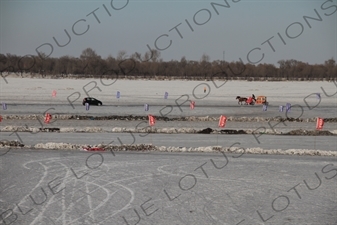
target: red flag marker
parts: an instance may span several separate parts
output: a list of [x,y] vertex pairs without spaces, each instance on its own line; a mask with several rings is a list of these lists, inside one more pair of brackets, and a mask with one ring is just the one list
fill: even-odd
[[1,115],[0,116],[0,122],[2,122],[2,118],[3,119]]
[[322,130],[324,125],[324,119],[322,118],[317,117],[316,128],[318,130]]
[[53,90],[52,95],[52,97],[56,97],[57,92],[55,91],[57,90]]
[[48,124],[50,121],[52,117],[51,114],[47,113],[46,112],[44,122]]
[[150,126],[154,126],[156,122],[156,121],[155,117],[152,115],[148,115],[149,120],[149,124]]
[[192,101],[190,103],[190,109],[194,109],[195,107],[195,103],[196,102]]
[[222,115],[220,117],[218,126],[224,128],[226,123],[227,117]]

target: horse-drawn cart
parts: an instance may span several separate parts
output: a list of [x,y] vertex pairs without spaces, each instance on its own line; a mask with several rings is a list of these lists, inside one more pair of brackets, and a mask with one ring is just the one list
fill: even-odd
[[266,96],[258,96],[256,99],[254,95],[251,97],[247,97],[249,98],[237,96],[236,99],[238,100],[238,104],[240,104],[244,103],[246,105],[250,105],[259,104],[268,105],[267,98]]

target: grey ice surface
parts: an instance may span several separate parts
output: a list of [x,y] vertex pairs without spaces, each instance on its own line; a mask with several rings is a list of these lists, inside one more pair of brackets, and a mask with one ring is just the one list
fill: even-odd
[[234,225],[265,224],[286,225],[295,224],[318,225],[333,225],[337,223],[337,162],[335,158],[262,155],[244,155],[239,158],[235,155],[228,154],[226,158],[218,153],[211,154],[183,153],[122,153],[116,152],[114,157],[110,152],[100,153],[68,151],[40,150],[21,149],[23,150],[12,150],[6,154],[0,156],[0,224],[20,224],[24,225],[43,224],[67,225],[94,224],[154,224],[173,225],[193,224],[197,225],[212,224],[229,224]]

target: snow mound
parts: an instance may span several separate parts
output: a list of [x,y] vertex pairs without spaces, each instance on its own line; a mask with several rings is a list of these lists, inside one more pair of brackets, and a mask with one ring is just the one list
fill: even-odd
[[60,132],[63,133],[73,133],[77,131],[75,128],[71,127],[63,127],[65,128],[60,128]]
[[23,146],[25,145],[20,142],[16,140],[14,141],[13,141],[4,140],[0,141],[0,148],[16,147],[25,147]]
[[29,132],[33,133],[44,132],[50,132],[73,133],[104,133],[108,132],[117,133],[124,133],[128,132],[137,133],[152,133],[175,134],[183,133],[188,134],[221,134],[225,135],[236,134],[256,134],[279,135],[294,135],[317,136],[328,136],[337,135],[337,130],[319,130],[303,130],[305,129],[292,130],[286,133],[281,132],[276,129],[228,129],[216,130],[209,128],[202,129],[186,128],[160,128],[150,127],[138,128],[115,127],[111,129],[104,129],[100,127],[87,127],[83,128],[67,127],[42,127],[44,128],[21,126],[5,126],[0,129],[1,132]]
[[[337,157],[337,151],[314,150],[308,149],[290,149],[286,150],[278,149],[247,148],[231,147],[231,148],[220,146],[216,146],[194,147],[185,147],[163,146],[154,146],[151,144],[124,145],[107,145],[101,144],[92,146],[90,145],[83,145],[67,143],[57,143],[50,142],[46,143],[40,143],[35,145],[34,148],[38,149],[73,150],[82,150],[86,148],[101,148],[107,151],[148,151],[171,152],[199,152],[214,153],[218,152],[236,154],[240,155],[249,154],[257,154],[280,155],[288,155],[311,156],[324,156]],[[1,141],[0,144],[1,147]]]
[[[91,116],[83,115],[63,114],[61,115],[56,113],[52,115],[52,119],[61,120],[113,120],[136,121],[147,121],[147,116],[140,116],[130,115],[122,116],[118,115],[104,116]],[[278,117],[239,117],[229,116],[226,121],[239,122],[287,122],[316,122],[317,118],[294,118],[290,117],[286,118]],[[178,117],[170,118],[156,115],[156,119],[159,121],[218,121],[220,117],[202,116],[194,116]],[[7,115],[2,115],[3,119],[8,120],[34,120],[38,119],[42,122],[44,119],[44,114],[30,114],[26,115],[22,114],[14,115],[16,114],[9,114]],[[337,122],[337,117],[333,118],[324,118],[324,122],[328,122],[335,123]]]
[[73,144],[67,143],[59,143],[50,142],[46,143],[39,143],[33,146],[34,148],[39,149],[55,149],[55,150],[59,149],[63,149],[67,150],[69,149],[73,149],[73,150],[82,148],[82,145]]

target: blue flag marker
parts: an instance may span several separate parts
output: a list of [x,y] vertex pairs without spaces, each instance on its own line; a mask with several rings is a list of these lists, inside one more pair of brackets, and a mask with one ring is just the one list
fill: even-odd
[[3,110],[6,110],[7,108],[7,104],[6,103],[2,103]]
[[286,105],[286,112],[290,112],[291,106],[290,102],[289,104],[288,102]]
[[168,92],[165,92],[164,99],[167,99],[168,97]]
[[116,96],[119,100],[120,96],[120,91],[117,91],[117,94]]
[[280,105],[282,106],[279,106],[279,112],[283,112],[283,110],[284,106]]
[[86,109],[88,111],[90,107],[89,103],[85,103]]
[[146,104],[144,106],[145,111],[148,111],[149,110],[149,106],[150,105]]
[[316,96],[319,101],[321,98],[320,93],[316,93]]
[[267,111],[267,107],[268,107],[265,103],[263,106],[263,111]]

